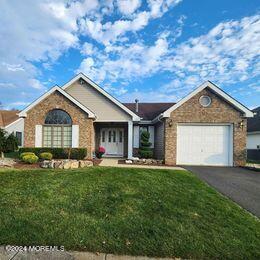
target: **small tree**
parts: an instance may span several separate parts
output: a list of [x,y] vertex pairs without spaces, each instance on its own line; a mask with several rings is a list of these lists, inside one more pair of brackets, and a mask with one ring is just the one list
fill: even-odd
[[6,142],[6,132],[5,130],[0,128],[0,152],[1,158],[4,158],[4,154]]
[[150,137],[150,135],[148,131],[142,131],[141,136],[139,152],[139,154],[141,158],[151,158],[153,155],[152,149],[150,148],[151,144],[149,141]]
[[4,151],[7,152],[13,152],[17,150],[18,148],[18,140],[14,135],[12,132],[6,139],[5,144]]

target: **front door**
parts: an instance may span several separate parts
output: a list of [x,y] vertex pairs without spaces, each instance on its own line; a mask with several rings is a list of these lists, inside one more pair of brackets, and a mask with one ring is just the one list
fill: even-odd
[[122,128],[102,128],[101,131],[101,136],[100,145],[104,147],[106,151],[105,154],[105,155],[109,156],[123,156],[123,152],[124,136],[124,132]]

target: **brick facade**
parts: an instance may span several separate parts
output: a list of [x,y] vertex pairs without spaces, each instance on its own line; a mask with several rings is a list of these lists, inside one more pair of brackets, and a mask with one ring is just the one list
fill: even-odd
[[[170,118],[166,118],[165,131],[165,163],[171,165],[176,165],[176,160],[177,128],[177,123],[233,123],[233,162],[235,166],[245,165],[246,159],[246,132],[247,134],[246,120],[242,118],[242,114],[225,101],[208,89],[206,88],[187,101],[171,113]],[[207,95],[211,97],[212,101],[211,105],[208,107],[202,107],[199,102],[199,98],[203,95]],[[241,128],[240,123],[243,119],[243,128]]]
[[61,109],[67,112],[71,117],[73,125],[79,125],[79,147],[87,148],[88,158],[91,158],[94,147],[94,134],[93,119],[88,118],[88,115],[60,93],[56,91],[42,101],[27,112],[27,116],[24,121],[24,147],[35,147],[35,125],[44,125],[45,118],[48,112],[54,109]]

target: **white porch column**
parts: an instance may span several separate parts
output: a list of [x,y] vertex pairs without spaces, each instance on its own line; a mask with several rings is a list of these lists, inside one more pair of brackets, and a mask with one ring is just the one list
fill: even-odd
[[128,121],[128,159],[132,159],[133,155],[133,123],[132,121]]

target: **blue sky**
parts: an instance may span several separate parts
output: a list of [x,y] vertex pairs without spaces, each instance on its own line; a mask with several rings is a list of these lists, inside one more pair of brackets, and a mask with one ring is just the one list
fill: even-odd
[[133,102],[136,97],[142,102],[175,102],[206,80],[210,80],[248,107],[253,108],[260,105],[260,6],[257,0],[221,1],[195,0],[105,0],[101,1],[93,0],[72,1],[58,0],[44,0],[40,1],[30,0],[0,0],[0,101],[4,108],[23,108],[55,84],[62,85],[68,81],[76,74],[81,71],[121,101]]

